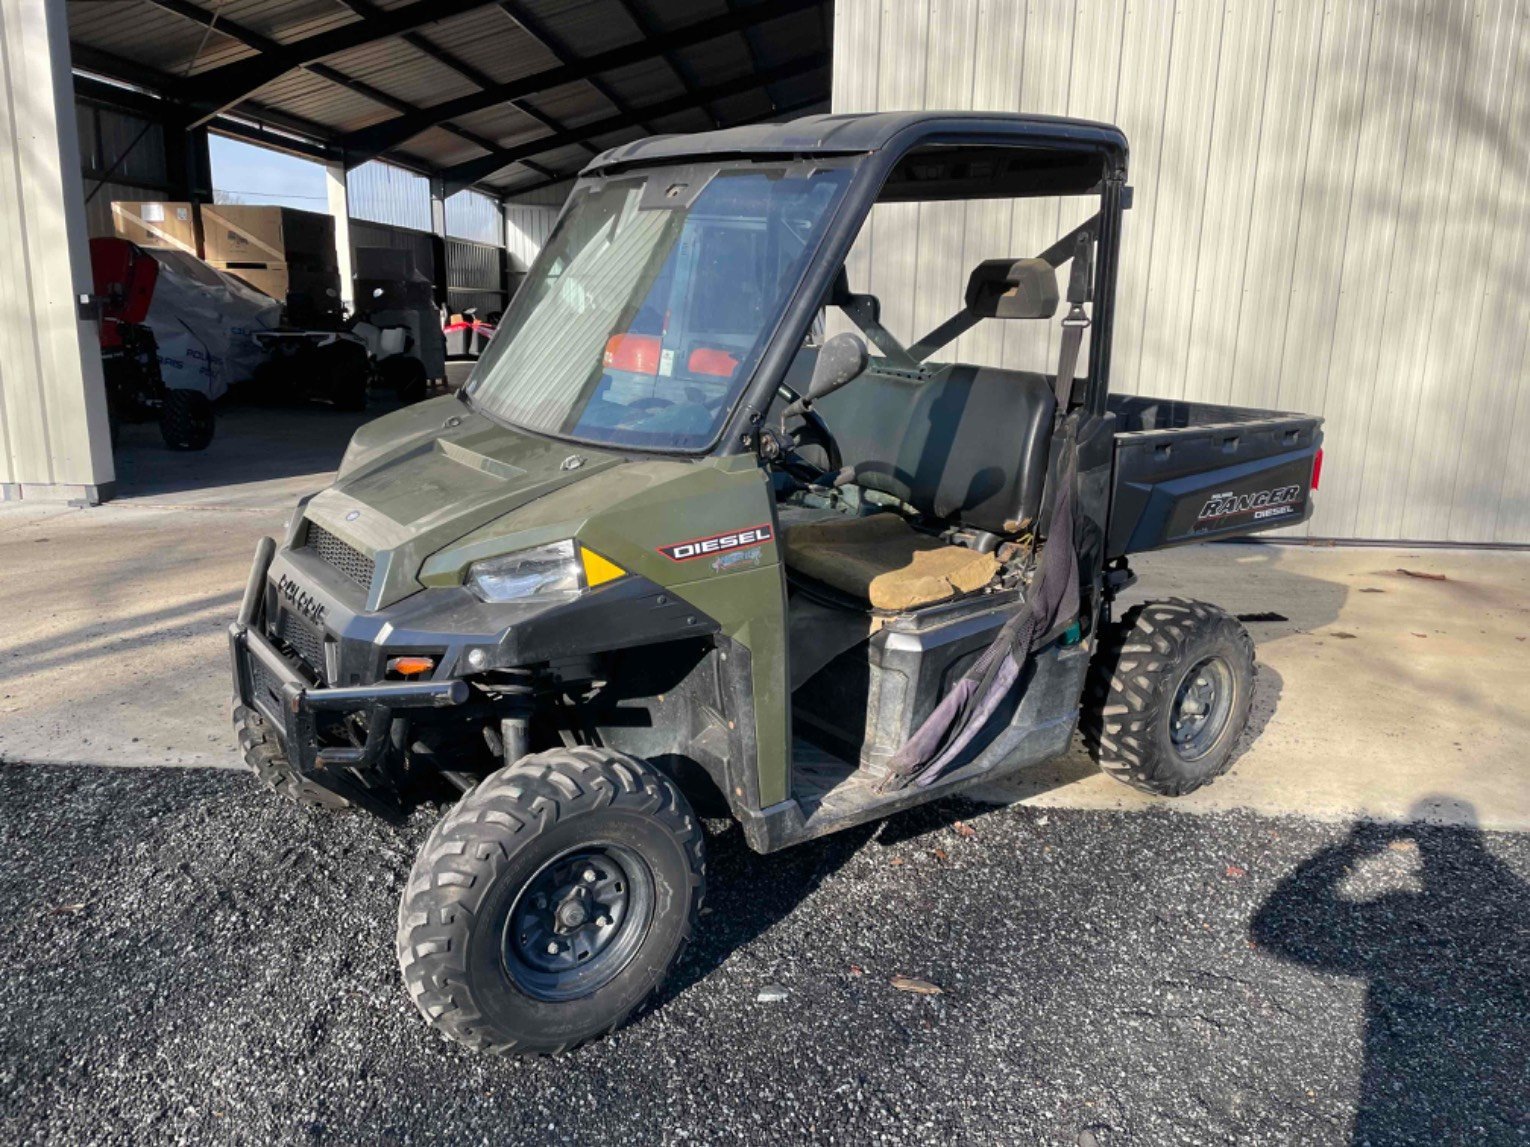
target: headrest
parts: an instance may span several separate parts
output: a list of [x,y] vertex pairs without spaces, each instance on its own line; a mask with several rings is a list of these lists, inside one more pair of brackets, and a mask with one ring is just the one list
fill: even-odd
[[988,260],[978,265],[969,278],[965,299],[967,309],[979,318],[1014,319],[1047,319],[1056,314],[1060,299],[1055,268],[1042,258]]

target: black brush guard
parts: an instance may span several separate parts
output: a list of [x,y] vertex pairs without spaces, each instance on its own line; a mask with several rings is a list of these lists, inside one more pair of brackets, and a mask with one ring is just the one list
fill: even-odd
[[[376,770],[388,748],[396,710],[455,706],[469,700],[469,683],[460,679],[384,683],[344,687],[316,687],[262,632],[264,588],[275,550],[274,540],[265,537],[259,544],[238,616],[229,631],[237,703],[259,713],[272,724],[293,769],[303,778],[377,814],[396,819],[402,810],[388,787],[368,785],[361,777]],[[360,713],[366,736],[361,746],[320,746],[316,717],[319,712]],[[266,688],[258,687],[257,678],[264,677]]]

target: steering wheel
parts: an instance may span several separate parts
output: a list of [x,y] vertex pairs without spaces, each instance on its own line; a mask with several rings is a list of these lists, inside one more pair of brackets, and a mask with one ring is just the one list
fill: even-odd
[[[825,474],[835,474],[843,468],[843,462],[839,445],[824,419],[811,407],[799,413],[800,423],[788,432],[793,445],[793,455],[804,445],[815,445],[821,448],[827,457],[828,464]],[[777,391],[789,404],[799,402],[802,398],[792,387],[782,382]],[[809,465],[797,455],[797,461],[803,465]]]

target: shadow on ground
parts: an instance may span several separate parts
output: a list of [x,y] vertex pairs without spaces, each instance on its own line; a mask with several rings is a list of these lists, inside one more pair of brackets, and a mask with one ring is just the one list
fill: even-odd
[[[1250,935],[1260,947],[1304,968],[1362,979],[1366,986],[1364,1056],[1353,1127],[1355,1144],[1505,1142],[1530,1138],[1530,888],[1488,851],[1477,828],[1357,823],[1343,841],[1320,850],[1279,883],[1253,916]],[[1438,799],[1416,810],[1439,815]]]

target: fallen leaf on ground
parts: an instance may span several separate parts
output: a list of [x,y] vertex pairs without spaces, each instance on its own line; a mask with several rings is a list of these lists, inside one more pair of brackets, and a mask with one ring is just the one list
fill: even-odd
[[1411,635],[1420,638],[1427,638],[1428,634],[1417,632],[1412,632]]
[[933,856],[939,861],[945,862],[949,857],[946,851],[938,847],[931,850]]
[[1387,592],[1383,589],[1374,587],[1362,587],[1359,591],[1360,593],[1373,594],[1381,594]]
[[900,857],[893,857],[889,862],[890,865],[895,866],[901,866],[905,864],[904,858]]
[[1234,864],[1228,864],[1225,869],[1225,873],[1228,878],[1238,879],[1247,875],[1247,871],[1244,867]]
[[1398,567],[1396,572],[1413,578],[1436,581],[1444,581],[1448,580],[1447,575],[1423,571],[1411,570],[1406,568]]
[[776,984],[769,984],[762,987],[757,994],[757,1001],[767,1003],[781,1002],[788,998],[789,992],[786,987]]
[[977,836],[976,831],[969,825],[962,821],[955,821],[952,826],[953,830],[961,837],[971,839]]
[[1341,639],[1356,639],[1357,635],[1346,631],[1332,631],[1331,635],[1336,638]]
[[859,965],[851,964],[849,968],[850,974],[853,976],[859,976],[864,975],[864,968]]
[[943,990],[938,986],[928,981],[922,979],[900,975],[896,975],[891,978],[890,983],[896,990],[923,995],[936,995],[943,994]]
[[51,909],[49,915],[73,915],[78,914],[84,910],[86,906],[84,903],[69,903],[56,906]]
[[1418,847],[1416,840],[1404,838],[1391,841],[1387,846],[1390,850],[1398,852],[1416,852]]

